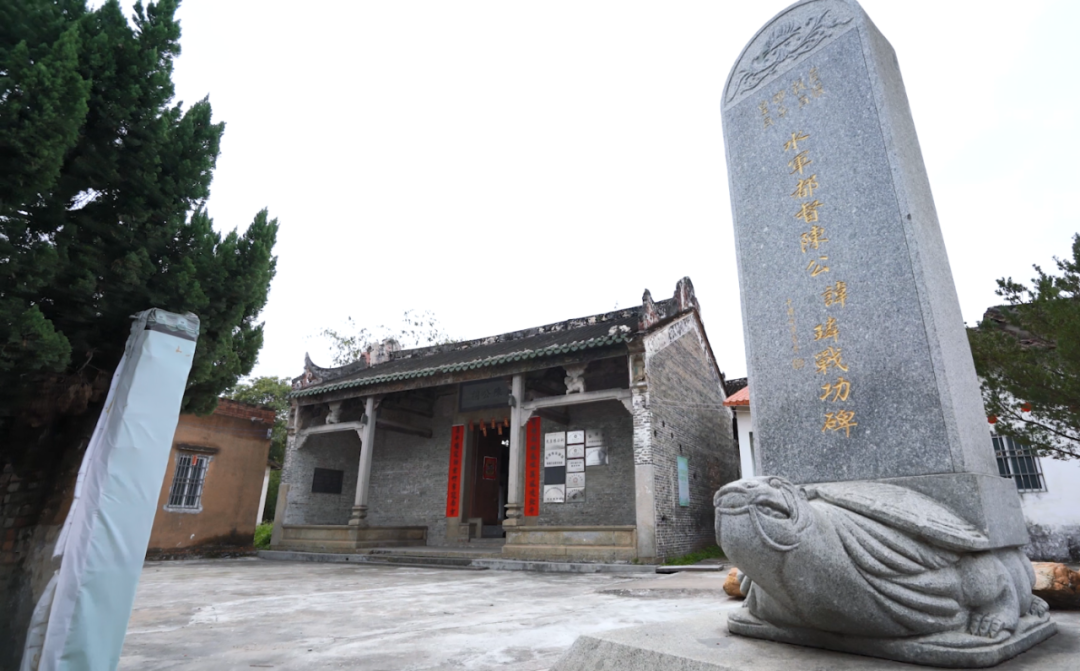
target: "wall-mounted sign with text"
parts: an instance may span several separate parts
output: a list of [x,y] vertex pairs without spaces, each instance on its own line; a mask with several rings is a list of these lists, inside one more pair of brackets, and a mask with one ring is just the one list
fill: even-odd
[[475,382],[461,383],[459,387],[459,411],[467,411],[498,407],[507,407],[509,403],[510,389],[507,381],[502,378]]

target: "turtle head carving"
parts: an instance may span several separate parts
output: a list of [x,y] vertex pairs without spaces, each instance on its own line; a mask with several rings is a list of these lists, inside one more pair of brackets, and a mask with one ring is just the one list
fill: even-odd
[[715,494],[714,501],[716,512],[717,537],[720,542],[722,526],[749,522],[757,540],[777,552],[786,552],[798,547],[802,535],[813,523],[813,516],[805,491],[783,478],[775,476],[742,479],[724,486]]

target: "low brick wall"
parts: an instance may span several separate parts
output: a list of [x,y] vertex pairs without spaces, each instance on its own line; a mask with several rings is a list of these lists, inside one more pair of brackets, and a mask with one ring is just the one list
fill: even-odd
[[636,526],[527,526],[506,528],[506,542],[503,548],[503,557],[521,559],[565,561],[630,561],[636,558]]

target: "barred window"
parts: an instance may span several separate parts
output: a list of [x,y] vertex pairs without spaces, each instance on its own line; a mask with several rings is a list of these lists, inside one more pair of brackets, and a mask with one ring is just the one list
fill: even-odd
[[1039,458],[1035,452],[1028,447],[1015,441],[1011,437],[1001,436],[993,436],[995,454],[1000,476],[1013,478],[1019,491],[1024,492],[1037,492],[1046,491],[1045,481],[1043,475]]
[[186,509],[201,509],[201,495],[203,488],[205,476],[210,459],[205,455],[180,454],[177,458],[177,464],[169,496],[168,507]]

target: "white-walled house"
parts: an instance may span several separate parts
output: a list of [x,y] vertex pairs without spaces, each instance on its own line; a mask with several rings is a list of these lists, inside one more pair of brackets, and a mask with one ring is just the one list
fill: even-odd
[[[1031,540],[1025,551],[1033,561],[1080,561],[1080,460],[1061,460],[1037,456],[1008,438],[992,435],[999,471],[1003,477],[1010,477],[1016,482]],[[749,385],[728,397],[724,404],[734,411],[736,421],[741,470],[741,477],[751,477],[760,473],[760,455],[755,448],[753,420],[749,400]]]
[[736,428],[735,434],[740,454],[740,469],[741,477],[752,477],[760,470],[754,449],[752,423],[750,414],[749,387],[745,385],[725,400],[724,405],[733,411]]

